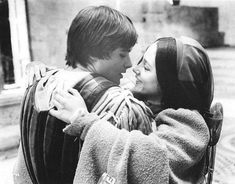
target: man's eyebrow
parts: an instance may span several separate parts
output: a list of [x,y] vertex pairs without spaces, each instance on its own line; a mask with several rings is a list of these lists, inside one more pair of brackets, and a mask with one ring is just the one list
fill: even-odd
[[132,50],[130,49],[121,49],[121,51],[126,52],[130,52]]

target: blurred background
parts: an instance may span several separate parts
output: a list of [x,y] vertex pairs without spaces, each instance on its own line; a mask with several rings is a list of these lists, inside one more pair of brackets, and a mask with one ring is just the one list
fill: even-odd
[[[213,70],[215,82],[215,96],[214,101],[223,103],[224,109],[224,122],[221,137],[217,149],[215,171],[213,183],[228,184],[234,183],[235,177],[235,71],[235,1],[231,0],[117,0],[77,0],[0,0],[0,184],[9,184],[13,183],[11,172],[15,161],[20,138],[19,131],[19,117],[21,100],[25,89],[24,85],[25,67],[30,61],[41,61],[48,65],[63,67],[65,60],[67,32],[72,20],[81,8],[91,5],[107,5],[120,11],[129,16],[133,22],[139,35],[138,42],[134,47],[131,53],[132,63],[136,63],[148,45],[161,36],[179,36],[183,35],[192,37],[197,40],[206,48],[210,58]],[[129,70],[122,81],[123,86],[127,84],[131,75]]]

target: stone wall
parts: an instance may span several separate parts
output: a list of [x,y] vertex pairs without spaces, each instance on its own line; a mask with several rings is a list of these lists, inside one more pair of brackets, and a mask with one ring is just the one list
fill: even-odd
[[191,6],[206,7],[216,7],[218,8],[219,18],[219,23],[218,21],[219,27],[219,31],[223,32],[225,33],[224,38],[224,42],[226,45],[235,46],[235,1],[233,0],[181,0],[181,5]]
[[0,115],[1,113],[0,122],[0,127],[3,127],[11,125],[19,124],[20,114],[21,103],[18,100],[16,103],[9,105],[0,106]]
[[74,0],[70,1],[66,0],[31,0],[27,0],[27,6],[29,26],[29,33],[31,48],[31,54],[33,60],[39,60],[44,62],[50,65],[63,66],[65,62],[64,60],[66,51],[66,42],[67,32],[71,22],[79,10],[89,5],[104,4],[111,6],[113,6],[112,1],[106,0],[96,0],[95,3],[91,0]]
[[[176,7],[170,6],[168,2],[164,0],[128,0],[99,0],[95,1],[89,0],[75,0],[71,1],[63,0],[58,1],[56,0],[27,0],[27,9],[29,25],[29,32],[32,60],[39,60],[49,65],[62,66],[65,64],[66,42],[67,32],[71,22],[79,10],[89,5],[107,5],[117,9],[129,16],[133,21],[137,29],[139,36],[138,44],[133,49],[131,55],[132,61],[137,61],[146,47],[148,45],[157,38],[161,36],[177,36],[181,34],[191,36],[200,41],[206,46],[216,45],[222,45],[223,39],[223,33],[218,33],[218,11],[216,8],[206,9],[183,7],[182,6]],[[200,19],[194,20],[194,15],[200,15]],[[199,21],[203,24],[198,25]],[[189,17],[191,12],[193,16]],[[209,14],[214,15],[208,17]],[[211,34],[207,34],[209,30]]]

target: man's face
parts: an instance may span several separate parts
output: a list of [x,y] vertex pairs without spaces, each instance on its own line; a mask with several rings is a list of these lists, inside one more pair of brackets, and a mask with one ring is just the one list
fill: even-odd
[[131,63],[129,54],[130,50],[126,50],[122,48],[118,48],[111,52],[109,59],[98,59],[94,64],[95,69],[97,73],[103,76],[109,80],[117,84],[120,84],[120,80],[122,77],[122,73],[125,73],[127,69],[131,67],[132,65]]

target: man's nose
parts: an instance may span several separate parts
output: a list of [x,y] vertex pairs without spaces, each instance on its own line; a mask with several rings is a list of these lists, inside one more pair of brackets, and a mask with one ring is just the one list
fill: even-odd
[[132,67],[132,63],[131,62],[130,57],[129,55],[126,59],[125,64],[125,68],[128,69],[128,68]]

